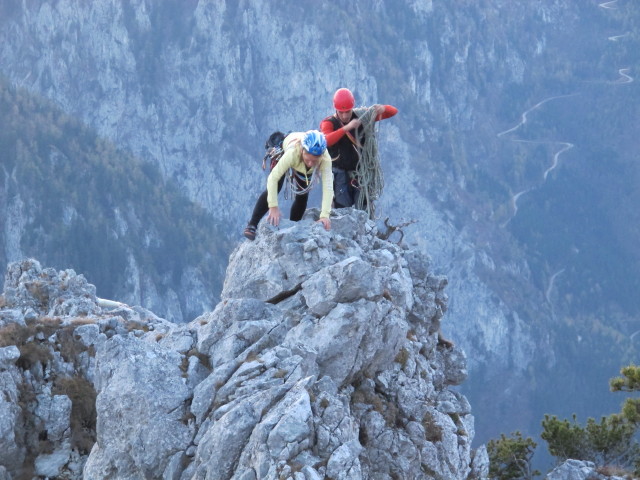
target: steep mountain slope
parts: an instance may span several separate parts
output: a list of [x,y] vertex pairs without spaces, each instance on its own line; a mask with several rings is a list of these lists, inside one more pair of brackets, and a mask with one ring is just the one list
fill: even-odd
[[33,255],[57,267],[66,265],[82,272],[95,282],[100,296],[133,303],[144,303],[172,321],[182,322],[191,320],[217,303],[221,275],[225,267],[222,256],[225,249],[222,241],[211,242],[211,238],[221,239],[220,230],[207,213],[195,206],[161,176],[156,165],[144,163],[96,136],[93,132],[46,101],[35,99],[29,93],[0,83],[0,110],[9,114],[0,116],[0,208],[3,227],[0,231],[0,263],[4,265]]
[[[392,103],[401,114],[381,124],[379,136],[386,183],[378,211],[394,223],[417,219],[406,231],[405,241],[433,255],[434,266],[450,278],[449,334],[468,352],[471,376],[465,388],[477,407],[480,439],[510,429],[535,430],[543,411],[557,411],[575,396],[572,380],[596,390],[635,349],[630,339],[640,307],[628,297],[638,279],[636,168],[629,153],[635,125],[636,83],[623,83],[622,68],[631,79],[637,66],[637,7],[627,1],[610,2],[606,8],[595,3],[564,0],[524,1],[378,1],[366,8],[341,0],[329,3],[284,1],[276,9],[271,2],[117,0],[85,3],[72,0],[33,2],[4,1],[0,18],[0,66],[11,82],[50,99],[123,149],[159,166],[163,178],[175,183],[233,233],[239,232],[264,181],[257,166],[264,140],[273,129],[302,130],[315,127],[329,113],[332,90],[344,85],[354,89],[359,104]],[[605,389],[589,397],[607,412]],[[592,371],[588,379],[576,371],[576,364]],[[602,170],[593,167],[609,158]]]

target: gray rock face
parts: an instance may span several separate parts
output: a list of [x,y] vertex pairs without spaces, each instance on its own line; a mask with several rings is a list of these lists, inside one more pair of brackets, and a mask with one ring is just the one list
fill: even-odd
[[377,237],[375,225],[361,212],[345,210],[332,220],[333,230],[327,231],[307,217],[297,224],[285,223],[278,231],[262,225],[256,242],[243,242],[231,255],[221,303],[213,310],[185,325],[173,325],[138,307],[101,308],[85,279],[71,271],[55,272],[31,260],[11,265],[7,274],[1,330],[3,345],[0,349],[1,429],[0,464],[11,475],[33,474],[71,478],[270,479],[300,479],[485,478],[489,470],[484,448],[473,453],[474,421],[468,401],[450,387],[466,380],[466,358],[463,351],[438,344],[439,322],[446,308],[445,278],[431,275],[428,258]]
[[14,346],[0,348],[0,395],[0,465],[14,472],[23,462],[25,455],[25,450],[20,441],[20,431],[19,426],[21,410],[18,403],[21,379],[17,370],[13,365],[19,357],[19,350]]
[[94,446],[84,470],[85,478],[101,479],[109,477],[112,472],[126,472],[134,478],[161,478],[175,453],[186,450],[193,435],[186,423],[187,400],[191,394],[182,377],[180,353],[162,348],[157,344],[146,342],[134,336],[126,337],[117,335],[103,342],[97,352],[96,388],[99,393],[96,402],[97,411],[104,414],[97,417],[96,430],[98,441]]
[[555,468],[546,476],[546,480],[621,480],[625,477],[613,476],[608,476],[598,473],[593,462],[576,460],[572,460],[570,459]]
[[31,260],[10,264],[5,277],[4,290],[5,305],[9,307],[16,307],[26,311],[25,318],[34,315],[45,315],[55,317],[67,317],[84,316],[96,313],[99,309],[96,304],[95,287],[87,282],[82,275],[76,275],[73,270],[67,270],[63,272],[56,272],[53,268],[42,269],[37,261]]
[[[83,471],[89,452],[96,442],[96,394],[94,382],[104,381],[96,367],[96,352],[110,346],[109,337],[124,339],[129,331],[142,333],[139,328],[154,329],[153,325],[170,325],[141,308],[130,309],[122,304],[120,311],[106,312],[98,305],[94,286],[72,270],[57,272],[51,268],[43,269],[37,261],[31,259],[10,264],[5,277],[5,287],[0,303],[0,462],[8,478],[32,476],[55,478],[83,478]],[[116,417],[100,417],[102,422]],[[157,391],[153,393],[156,399],[162,398]],[[171,391],[178,392],[173,386]]]
[[[418,220],[406,236],[432,254],[435,264],[451,278],[450,331],[470,355],[469,368],[479,376],[504,379],[514,385],[541,355],[551,364],[555,361],[547,340],[528,327],[531,319],[553,326],[541,292],[528,277],[529,269],[518,253],[506,260],[501,242],[491,251],[482,232],[493,231],[496,239],[503,237],[503,231],[490,224],[495,212],[478,203],[465,185],[477,167],[495,157],[495,126],[501,122],[497,96],[509,88],[523,88],[549,50],[550,38],[582,16],[579,3],[568,0],[470,2],[463,9],[450,2],[381,0],[355,14],[350,3],[318,8],[315,1],[298,2],[284,15],[268,1],[256,0],[239,4],[212,0],[189,2],[43,0],[39,2],[13,2],[0,17],[0,66],[11,83],[52,100],[69,114],[80,118],[115,145],[159,166],[165,178],[177,181],[191,199],[211,210],[230,232],[238,232],[250,214],[252,197],[265,186],[256,161],[265,138],[273,129],[292,130],[314,126],[331,111],[331,93],[339,84],[356,89],[358,103],[388,102],[400,107],[400,116],[383,123],[380,146],[385,170],[385,191],[378,211],[401,218]],[[166,296],[144,268],[143,259],[130,257],[127,267],[128,281],[118,299],[164,312],[179,321],[202,305],[213,305],[204,300],[208,287],[184,277]],[[21,240],[34,228],[28,191],[0,202],[4,222],[6,262],[22,259]],[[324,34],[337,18],[346,18],[353,33]],[[466,152],[469,169],[452,168],[451,152]],[[522,305],[531,302],[534,318],[523,318]],[[534,290],[509,303],[515,284],[518,291]],[[501,406],[506,409],[515,402],[507,394]],[[321,37],[326,48],[309,49]],[[271,278],[267,275],[261,288],[269,292]],[[514,390],[527,389],[522,382]]]

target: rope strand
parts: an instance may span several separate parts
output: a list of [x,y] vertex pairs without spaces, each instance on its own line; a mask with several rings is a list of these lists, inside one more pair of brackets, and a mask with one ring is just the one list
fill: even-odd
[[359,209],[367,211],[369,218],[373,220],[375,216],[375,207],[374,203],[381,195],[384,185],[383,173],[380,165],[377,140],[376,122],[375,120],[377,115],[374,107],[370,107],[360,118],[362,123],[364,138],[364,144],[362,144],[362,138],[358,138],[358,142],[362,145],[359,149],[359,160],[356,172],[360,188],[360,194],[356,206]]
[[309,180],[307,180],[307,187],[301,188],[299,182],[295,181],[293,177],[299,174],[292,168],[288,169],[286,174],[285,199],[289,200],[289,194],[290,192],[292,200],[296,195],[303,195],[309,192],[318,181],[318,176],[316,173],[316,168],[313,169],[311,176]]

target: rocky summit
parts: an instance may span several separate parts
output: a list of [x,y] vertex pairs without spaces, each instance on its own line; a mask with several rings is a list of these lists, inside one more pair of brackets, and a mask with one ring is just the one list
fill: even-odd
[[447,305],[446,278],[432,274],[427,256],[388,240],[361,211],[337,210],[329,232],[313,221],[313,209],[298,223],[283,221],[279,229],[261,223],[256,242],[244,241],[231,254],[220,303],[188,324],[173,324],[144,309],[97,298],[93,285],[72,270],[58,272],[30,259],[8,265],[0,312],[0,479],[32,478],[143,479],[475,479],[488,477],[488,460],[485,448],[472,449],[474,421],[468,401],[453,388],[467,378],[465,354],[439,337],[440,322]]

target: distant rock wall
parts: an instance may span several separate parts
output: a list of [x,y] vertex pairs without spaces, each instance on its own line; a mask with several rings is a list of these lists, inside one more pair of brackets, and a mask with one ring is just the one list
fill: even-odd
[[9,266],[0,313],[0,464],[11,478],[21,475],[95,479],[116,478],[320,479],[485,478],[489,467],[485,449],[471,450],[475,424],[468,401],[451,387],[466,379],[466,357],[460,349],[439,343],[438,330],[446,305],[446,278],[433,275],[427,257],[376,237],[376,226],[361,212],[347,211],[333,219],[331,232],[307,218],[296,224],[286,222],[277,230],[261,225],[256,242],[241,243],[230,259],[222,300],[214,310],[185,325],[174,325],[141,308],[97,300],[93,287],[72,271],[45,270],[33,259]]
[[[499,170],[510,170],[512,158],[507,154],[508,167],[503,166],[494,143],[504,117],[502,98],[510,89],[529,94],[537,68],[544,70],[551,36],[560,29],[570,31],[582,4],[566,0],[469,2],[379,1],[367,9],[336,1],[330,7],[307,1],[286,2],[286,14],[267,1],[238,2],[213,0],[152,2],[148,0],[81,2],[74,0],[8,2],[0,17],[0,66],[12,83],[50,98],[70,114],[81,118],[116,145],[160,166],[164,176],[179,183],[190,198],[213,212],[233,236],[238,235],[265,180],[257,166],[263,141],[273,129],[300,130],[317,127],[318,120],[331,113],[331,92],[344,85],[354,89],[358,104],[391,103],[401,108],[398,116],[380,124],[380,149],[385,170],[385,191],[378,210],[396,221],[416,219],[406,237],[433,256],[434,268],[450,277],[450,332],[469,354],[469,368],[477,379],[473,392],[485,400],[477,406],[482,410],[491,396],[501,404],[499,409],[486,409],[487,427],[506,431],[522,427],[522,412],[532,416],[530,424],[540,424],[532,406],[513,392],[531,396],[530,370],[546,379],[546,368],[555,361],[548,336],[554,327],[541,290],[531,278],[525,256],[493,222],[499,215],[481,194],[486,185],[467,186],[487,176],[492,194],[500,196]],[[131,260],[131,289],[148,309],[163,305],[168,312],[179,310],[171,297],[161,295],[151,279],[132,280],[145,266]],[[25,234],[19,199],[11,200],[5,223],[5,249],[13,261],[21,258],[20,237]],[[178,287],[180,298],[194,286],[186,281]],[[565,61],[555,49],[550,54],[558,63]]]

